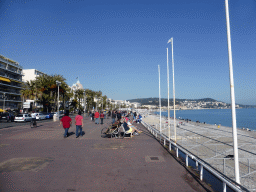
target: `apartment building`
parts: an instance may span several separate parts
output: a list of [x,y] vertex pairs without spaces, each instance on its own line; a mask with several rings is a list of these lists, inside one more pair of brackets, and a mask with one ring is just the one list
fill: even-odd
[[22,72],[22,67],[16,62],[12,60],[1,55],[0,56],[0,108],[6,110],[12,110],[16,109],[21,108],[22,104],[21,98],[22,80],[23,73]]
[[46,75],[46,74],[42,72],[35,69],[23,69],[23,72],[24,76],[22,78],[23,82],[32,81],[30,80],[35,80],[36,78],[37,77],[41,75]]

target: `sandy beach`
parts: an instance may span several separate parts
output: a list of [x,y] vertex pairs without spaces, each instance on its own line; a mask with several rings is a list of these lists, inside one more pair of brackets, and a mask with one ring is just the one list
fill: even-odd
[[[219,171],[223,173],[227,176],[235,180],[234,171],[234,161],[232,157],[233,153],[233,139],[232,128],[223,126],[213,125],[198,123],[190,121],[186,122],[183,120],[176,120],[176,135],[177,143],[212,166]],[[245,187],[251,191],[255,191],[256,187],[256,131],[249,131],[241,129],[237,129],[239,158],[240,176],[241,184]],[[160,131],[160,116],[149,112],[144,111],[143,116],[143,121],[152,126]],[[168,136],[168,121],[167,117],[161,117],[161,130],[164,135]],[[173,119],[170,119],[170,137],[173,141],[175,139],[174,134],[174,123]]]

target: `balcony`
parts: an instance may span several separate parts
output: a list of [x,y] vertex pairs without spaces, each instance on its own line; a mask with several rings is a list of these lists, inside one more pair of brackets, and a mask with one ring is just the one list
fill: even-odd
[[4,83],[0,83],[0,86],[3,87],[5,86],[18,89],[24,89],[22,87],[17,85],[13,85],[13,83],[9,84]]
[[23,69],[23,67],[18,64],[19,63],[12,61],[14,62],[7,61],[10,59],[6,58],[5,58],[1,56],[0,56],[0,62],[2,62],[7,64],[16,68]]
[[10,81],[19,82],[17,83],[22,83],[22,78],[18,78],[16,79],[12,77],[10,77],[10,76],[5,74],[5,75],[0,74],[0,77],[6,78],[10,80]]
[[12,73],[17,74],[24,76],[23,72],[22,71],[18,71],[14,69],[10,68],[6,68],[5,66],[1,66],[0,64],[0,69],[3,69],[7,71]]
[[2,98],[0,98],[0,101],[3,102],[13,102],[18,103],[22,102],[21,99],[10,100],[6,99],[8,100],[5,99],[5,100]]
[[16,95],[20,96],[22,94],[18,91],[9,91],[7,92],[6,90],[0,89],[0,99],[1,97],[1,93],[3,96],[4,92],[6,95]]

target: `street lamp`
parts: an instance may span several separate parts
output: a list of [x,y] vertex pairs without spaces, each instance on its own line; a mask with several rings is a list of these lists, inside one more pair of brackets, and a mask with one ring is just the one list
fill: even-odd
[[98,99],[96,95],[95,99],[96,97],[96,111],[97,111]]
[[5,93],[3,93],[4,95],[4,101],[3,106],[3,110],[5,110]]
[[[173,48],[173,36],[167,43],[167,44],[171,42],[172,46],[172,64],[173,80],[173,98],[174,114],[174,131],[175,139],[175,143],[177,142],[176,137],[176,121],[175,106],[175,88],[174,73],[174,63]],[[170,138],[170,135],[169,136]]]
[[57,105],[58,113],[58,121],[59,119],[59,87],[61,83],[61,82],[56,80],[56,83],[58,87],[58,101]]
[[87,104],[86,99],[87,99],[85,89],[84,92],[84,115],[86,111],[86,102]]
[[235,171],[235,178],[236,182],[240,184],[239,162],[238,155],[238,151],[237,132],[236,116],[235,103],[235,97],[234,86],[233,71],[232,56],[231,43],[230,26],[229,13],[229,9],[228,0],[225,0],[226,16],[227,34],[228,52],[229,60],[229,64],[230,82],[230,91],[232,111],[232,118],[233,136],[233,149],[234,153]]

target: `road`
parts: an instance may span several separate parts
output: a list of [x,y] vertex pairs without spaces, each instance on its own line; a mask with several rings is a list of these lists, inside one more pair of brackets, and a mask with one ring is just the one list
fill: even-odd
[[[17,126],[21,127],[19,126],[26,126],[30,125],[30,122],[6,122],[6,120],[2,121],[4,120],[0,120],[0,129],[13,128],[17,127]],[[37,125],[38,123],[39,125],[45,122],[49,122],[54,120],[52,119],[47,119],[45,120],[37,121]]]

